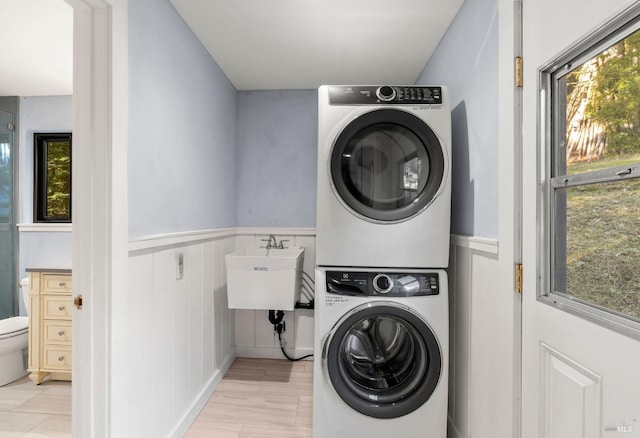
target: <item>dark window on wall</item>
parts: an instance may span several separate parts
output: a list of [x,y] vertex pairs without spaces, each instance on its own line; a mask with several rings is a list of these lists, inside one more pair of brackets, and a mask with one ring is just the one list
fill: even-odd
[[34,133],[35,156],[34,183],[34,222],[71,222],[71,208],[72,204],[71,187],[71,167],[72,133]]

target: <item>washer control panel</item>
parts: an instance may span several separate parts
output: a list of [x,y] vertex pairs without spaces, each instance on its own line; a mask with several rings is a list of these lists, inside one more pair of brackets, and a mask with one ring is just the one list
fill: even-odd
[[432,86],[329,86],[329,103],[332,105],[362,105],[385,104],[421,104],[438,105],[442,104],[442,87]]
[[386,272],[364,272],[342,271],[326,271],[326,291],[331,294],[354,296],[375,296],[402,297],[439,295],[439,280],[438,273]]

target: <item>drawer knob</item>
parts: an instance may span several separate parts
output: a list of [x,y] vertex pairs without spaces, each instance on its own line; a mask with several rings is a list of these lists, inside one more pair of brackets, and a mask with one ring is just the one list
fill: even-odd
[[58,332],[59,337],[60,336],[64,336],[65,332],[65,331],[62,330]]
[[63,360],[64,362],[65,356],[59,356],[58,359],[58,361],[62,362]]
[[65,310],[65,306],[63,305],[62,305],[58,307],[59,311],[63,311]]
[[66,285],[66,283],[64,282],[60,282],[59,285],[59,287],[65,287]]

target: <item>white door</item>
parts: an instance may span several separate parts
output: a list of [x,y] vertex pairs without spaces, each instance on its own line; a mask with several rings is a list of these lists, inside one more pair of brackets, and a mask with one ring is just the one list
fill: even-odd
[[[523,278],[522,438],[622,437],[640,437],[640,319],[640,256],[640,194],[639,190],[640,153],[623,162],[610,154],[608,159],[593,159],[594,150],[582,156],[577,152],[567,158],[571,145],[566,133],[580,133],[584,126],[572,122],[597,119],[593,107],[582,112],[583,116],[565,124],[566,114],[575,110],[569,97],[578,86],[576,68],[594,57],[585,41],[595,42],[606,37],[604,30],[614,30],[639,11],[630,9],[636,2],[603,0],[523,0],[523,47],[524,69],[523,110]],[[591,123],[591,145],[599,145],[593,139],[602,134],[600,123]],[[608,103],[620,100],[624,89],[610,93]],[[606,148],[614,148],[619,139],[610,133]],[[620,132],[634,128],[632,120],[618,126]],[[611,251],[609,239],[619,239],[616,250]],[[610,60],[605,56],[591,64],[606,64]],[[598,162],[603,162],[604,171],[595,170]],[[554,155],[554,138],[559,152]],[[623,73],[621,81],[632,76]],[[611,219],[611,212],[620,220]],[[552,102],[557,95],[558,106]]]

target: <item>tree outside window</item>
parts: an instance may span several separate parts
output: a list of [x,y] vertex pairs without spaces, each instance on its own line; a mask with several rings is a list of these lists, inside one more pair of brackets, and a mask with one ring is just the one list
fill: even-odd
[[603,40],[601,48],[584,55],[578,64],[568,60],[550,75],[555,81],[556,104],[552,117],[556,122],[552,143],[550,193],[551,230],[550,241],[552,270],[552,291],[577,303],[581,303],[640,322],[640,270],[638,264],[640,251],[640,30],[610,44]]

